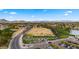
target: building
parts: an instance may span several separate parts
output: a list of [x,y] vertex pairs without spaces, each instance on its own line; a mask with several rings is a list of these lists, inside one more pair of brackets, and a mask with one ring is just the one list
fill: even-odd
[[71,29],[70,34],[75,36],[75,37],[79,39],[79,30],[72,30]]

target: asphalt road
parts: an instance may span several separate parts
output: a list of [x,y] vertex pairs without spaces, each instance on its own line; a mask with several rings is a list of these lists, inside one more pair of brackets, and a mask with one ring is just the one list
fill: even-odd
[[20,49],[19,40],[21,36],[21,34],[19,34],[13,39],[12,40],[14,41],[11,42],[10,49]]
[[11,49],[21,49],[20,45],[19,44],[19,40],[22,34],[29,30],[30,29],[26,30],[23,30],[23,32],[19,34],[14,38],[13,38],[9,47]]

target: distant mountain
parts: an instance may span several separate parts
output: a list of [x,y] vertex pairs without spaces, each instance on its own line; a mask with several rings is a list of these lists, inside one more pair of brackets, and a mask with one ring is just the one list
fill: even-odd
[[17,23],[25,23],[27,21],[21,20],[15,20],[17,21],[12,21],[10,22]]
[[0,23],[29,23],[27,22],[35,23],[39,23],[43,22],[43,23],[47,22],[51,23],[49,22],[79,22],[79,21],[74,20],[76,21],[63,20],[59,21],[60,20],[48,21],[31,21],[19,20],[11,21],[4,19],[0,19]]
[[8,20],[2,19],[0,19],[0,23],[4,22],[8,22]]

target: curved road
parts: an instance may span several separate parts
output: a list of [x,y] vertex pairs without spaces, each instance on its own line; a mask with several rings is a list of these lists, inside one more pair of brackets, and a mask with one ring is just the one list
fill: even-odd
[[19,44],[19,40],[21,36],[21,34],[18,34],[14,39],[13,37],[11,44],[10,45],[10,49],[21,49],[20,45]]
[[13,40],[10,41],[9,48],[12,49],[22,49],[19,44],[19,40],[21,36],[22,35],[24,35],[22,34],[29,30],[30,28],[27,30],[26,31],[26,27],[25,30],[24,30],[15,37],[11,39]]

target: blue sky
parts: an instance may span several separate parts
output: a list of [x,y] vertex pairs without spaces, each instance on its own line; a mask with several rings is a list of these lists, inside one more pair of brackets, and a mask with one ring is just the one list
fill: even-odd
[[79,21],[79,9],[0,9],[0,19],[6,19],[10,21],[19,20],[32,21]]

